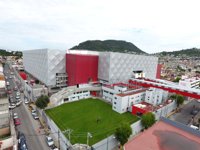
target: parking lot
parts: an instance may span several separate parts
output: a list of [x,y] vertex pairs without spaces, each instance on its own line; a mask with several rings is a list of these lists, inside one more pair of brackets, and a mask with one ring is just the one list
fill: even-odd
[[193,124],[193,118],[195,118],[196,114],[197,116],[199,112],[200,114],[199,110],[200,112],[200,102],[194,99],[193,100],[186,104],[181,108],[180,112],[176,113],[169,118],[171,119],[184,124],[187,125]]

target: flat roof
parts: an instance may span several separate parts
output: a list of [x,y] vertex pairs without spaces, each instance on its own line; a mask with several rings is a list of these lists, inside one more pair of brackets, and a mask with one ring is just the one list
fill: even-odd
[[[125,150],[134,150],[132,149],[141,150],[200,150],[200,136],[197,136],[180,128],[173,126],[165,121],[160,121],[156,123],[152,126],[152,127],[139,134],[139,135],[135,137],[127,143],[125,145]],[[200,131],[195,131],[198,132]]]
[[123,93],[118,94],[116,95],[122,97],[126,96],[133,95],[143,92],[144,92],[148,89],[143,89],[139,90],[131,92]]

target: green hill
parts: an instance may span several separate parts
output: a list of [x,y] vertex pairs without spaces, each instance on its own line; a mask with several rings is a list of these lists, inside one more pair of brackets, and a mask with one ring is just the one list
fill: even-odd
[[84,50],[101,51],[106,51],[117,52],[126,53],[130,53],[145,54],[145,52],[141,50],[133,44],[129,42],[118,40],[107,40],[103,41],[97,40],[89,40],[81,43],[77,46],[72,47],[71,50],[75,49]]
[[169,52],[164,51],[160,53],[156,53],[159,54],[161,56],[171,55],[178,56],[182,56],[186,55],[184,56],[196,57],[200,57],[200,49],[196,48],[192,48],[190,49],[186,49],[177,51]]

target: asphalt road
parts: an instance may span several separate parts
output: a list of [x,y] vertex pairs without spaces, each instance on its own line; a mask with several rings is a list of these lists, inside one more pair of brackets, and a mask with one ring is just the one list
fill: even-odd
[[[21,120],[21,124],[16,127],[16,130],[24,133],[26,138],[27,144],[29,150],[49,150],[49,148],[46,143],[45,140],[45,136],[43,131],[41,129],[39,133],[39,130],[40,124],[38,120],[34,120],[32,116],[30,111],[29,111],[27,106],[24,103],[24,97],[22,93],[21,96],[21,100],[22,102],[20,106],[13,109],[12,112],[12,113],[16,112]],[[19,86],[17,91],[15,91],[13,89],[14,87],[20,85],[16,83],[16,81],[15,77],[14,77],[10,79],[9,77],[11,76],[7,65],[5,65],[5,74],[8,78],[9,83],[10,82],[11,93],[12,91],[11,95],[13,95],[13,100],[16,101],[16,92],[19,91],[19,87],[20,88]]]
[[186,125],[190,124],[193,116],[191,113],[194,108],[192,107],[195,107],[195,109],[200,110],[200,102],[197,101],[197,100],[193,100],[191,101],[183,106],[183,107],[179,113],[177,113],[170,117],[170,119],[171,119],[184,124]]

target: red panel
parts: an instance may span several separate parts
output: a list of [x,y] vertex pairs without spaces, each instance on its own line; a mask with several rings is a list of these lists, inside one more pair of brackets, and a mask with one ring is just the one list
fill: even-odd
[[161,75],[161,72],[162,64],[158,64],[157,66],[157,70],[156,77],[158,79],[160,79]]
[[84,83],[88,83],[89,80],[93,81],[97,81],[98,69],[98,56],[92,55],[88,55],[70,54],[66,54],[66,71],[68,75],[68,84],[69,86]]
[[19,74],[23,80],[26,80],[27,79],[27,75],[23,72],[19,72]]
[[134,106],[132,106],[132,114],[137,115],[137,113],[141,113],[144,114],[148,112],[148,111],[138,107]]

